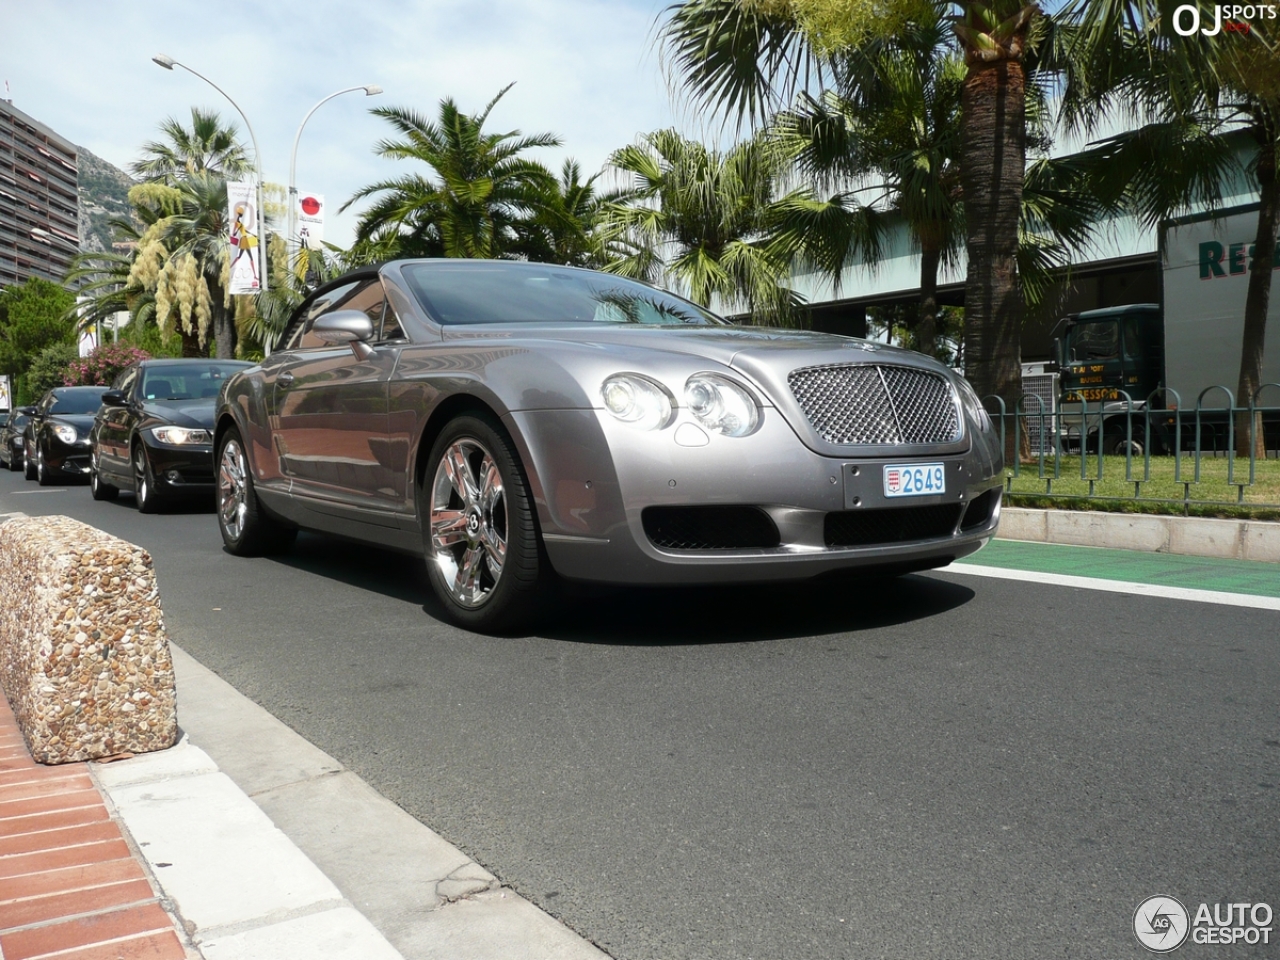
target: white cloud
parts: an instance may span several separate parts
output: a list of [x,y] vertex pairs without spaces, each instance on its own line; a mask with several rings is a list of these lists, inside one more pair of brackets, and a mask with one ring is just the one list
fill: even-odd
[[[655,22],[666,0],[387,0],[358,4],[334,0],[276,0],[263,4],[211,4],[185,0],[0,0],[0,78],[9,80],[15,106],[118,166],[127,166],[167,115],[188,119],[191,105],[215,108],[230,119],[235,112],[211,87],[179,69],[168,73],[150,61],[161,51],[209,77],[241,104],[260,141],[267,180],[287,181],[290,150],[298,123],[315,102],[341,87],[377,83],[387,92],[373,100],[355,92],[329,102],[308,122],[299,151],[298,186],[326,196],[331,214],[361,185],[407,172],[410,164],[374,158],[372,145],[393,131],[366,111],[376,105],[408,107],[433,117],[440,100],[449,95],[467,112],[479,111],[504,85],[516,84],[490,116],[491,130],[558,134],[564,147],[540,152],[540,159],[555,169],[570,155],[589,173],[599,170],[609,153],[644,132],[672,124],[674,115],[653,42]],[[330,223],[326,237],[345,245],[350,239],[355,218],[349,212]]]

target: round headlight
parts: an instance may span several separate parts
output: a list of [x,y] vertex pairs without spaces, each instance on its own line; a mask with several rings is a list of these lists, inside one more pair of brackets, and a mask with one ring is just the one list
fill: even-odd
[[66,444],[76,443],[77,435],[75,428],[69,425],[59,424],[55,424],[52,429],[55,436],[62,442]]
[[660,429],[671,423],[673,406],[671,398],[666,389],[656,382],[635,374],[615,374],[604,381],[601,392],[605,408],[617,419],[633,424],[642,429]]
[[729,379],[712,374],[698,374],[689,378],[685,386],[684,396],[687,408],[702,425],[709,430],[731,437],[739,437],[747,435],[754,431],[760,420],[759,405],[754,396],[744,387]]

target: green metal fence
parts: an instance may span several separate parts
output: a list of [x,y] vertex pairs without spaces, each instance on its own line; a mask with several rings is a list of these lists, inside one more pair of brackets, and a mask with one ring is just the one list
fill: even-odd
[[[1280,510],[1280,383],[1266,383],[1241,406],[1229,388],[1217,385],[1202,390],[1189,410],[1175,390],[1159,390],[1139,402],[1118,390],[1119,399],[1090,401],[1078,393],[1065,398],[1060,405],[1033,394],[1024,394],[1011,411],[1000,397],[988,396],[982,401],[998,428],[1004,450],[1018,450],[1019,456],[1006,459],[1006,498],[1022,498],[1106,501],[1139,501],[1189,507],[1241,507]],[[1246,432],[1248,456],[1237,454],[1237,430]]]

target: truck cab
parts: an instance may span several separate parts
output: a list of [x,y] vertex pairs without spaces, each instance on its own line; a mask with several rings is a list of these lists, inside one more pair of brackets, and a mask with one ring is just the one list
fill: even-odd
[[[1163,386],[1164,348],[1162,308],[1156,304],[1132,304],[1088,311],[1068,316],[1058,347],[1059,379],[1063,426],[1069,434],[1089,436],[1091,447],[1100,425],[1103,430],[1103,451],[1112,454],[1124,454],[1126,446],[1139,455],[1145,430],[1144,418],[1134,417],[1131,437],[1126,425],[1127,397],[1135,414],[1146,411],[1149,399],[1154,409],[1167,406],[1162,392],[1151,396]],[[1088,413],[1088,423],[1083,423],[1082,406]]]

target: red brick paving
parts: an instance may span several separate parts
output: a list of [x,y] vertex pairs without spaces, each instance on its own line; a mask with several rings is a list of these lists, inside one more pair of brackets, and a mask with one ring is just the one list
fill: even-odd
[[31,760],[7,702],[0,696],[0,957],[7,960],[183,960],[188,957],[169,914],[160,906],[155,891],[81,762],[44,768]]

